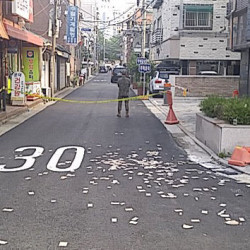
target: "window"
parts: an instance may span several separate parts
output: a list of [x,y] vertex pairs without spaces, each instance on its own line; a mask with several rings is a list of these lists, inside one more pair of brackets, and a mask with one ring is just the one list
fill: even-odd
[[188,5],[184,5],[184,10],[183,14],[184,16],[183,20],[184,24],[184,29],[195,30],[212,30],[213,20],[213,5],[208,5],[202,4],[198,5],[192,5],[186,4]]

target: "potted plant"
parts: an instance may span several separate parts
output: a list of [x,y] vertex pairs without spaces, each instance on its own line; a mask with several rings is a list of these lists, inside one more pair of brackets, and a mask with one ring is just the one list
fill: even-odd
[[231,153],[236,146],[249,146],[250,138],[250,97],[236,98],[225,98],[217,96],[210,96],[202,101],[200,105],[202,113],[196,113],[196,137],[202,142],[219,155],[219,154],[224,153]]

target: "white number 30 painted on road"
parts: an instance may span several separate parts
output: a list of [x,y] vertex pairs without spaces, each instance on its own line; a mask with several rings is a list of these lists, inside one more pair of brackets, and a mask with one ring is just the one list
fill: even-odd
[[[56,150],[56,151],[51,158],[47,165],[47,169],[48,169],[55,172],[69,172],[74,171],[79,168],[83,160],[84,156],[85,150],[83,147],[75,146],[66,146],[68,147],[63,147]],[[25,170],[32,168],[35,162],[36,158],[41,156],[44,152],[44,148],[40,147],[22,147],[17,149],[14,151],[19,153],[23,152],[26,150],[35,150],[32,155],[24,156],[16,156],[15,159],[19,160],[25,160],[25,162],[22,166],[13,168],[9,168],[8,169],[6,165],[0,165],[0,172],[15,172]],[[68,168],[59,168],[58,165],[60,159],[65,151],[71,149],[75,149],[76,151],[74,159],[71,164]]]

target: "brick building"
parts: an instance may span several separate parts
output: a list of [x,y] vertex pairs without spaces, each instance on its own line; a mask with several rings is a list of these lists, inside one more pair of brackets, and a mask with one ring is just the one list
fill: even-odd
[[164,61],[176,65],[180,67],[180,73],[184,75],[195,75],[202,71],[215,71],[220,75],[235,75],[239,74],[239,68],[240,54],[228,50],[227,45],[227,39],[229,34],[228,29],[228,21],[226,20],[227,8],[227,4],[229,0],[176,0],[171,1],[161,0],[155,0],[153,3],[153,14],[154,18],[152,26],[151,47],[151,59],[155,61]]

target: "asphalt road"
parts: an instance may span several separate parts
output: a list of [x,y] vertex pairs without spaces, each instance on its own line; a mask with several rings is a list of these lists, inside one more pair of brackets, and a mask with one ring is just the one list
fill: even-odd
[[[93,250],[156,250],[174,249],[178,250],[223,249],[250,249],[250,190],[249,185],[237,183],[228,176],[224,176],[188,161],[185,152],[177,145],[163,125],[146,108],[140,101],[132,101],[130,105],[130,118],[125,118],[124,108],[122,118],[116,117],[117,103],[97,104],[78,104],[59,102],[51,106],[0,137],[0,249],[22,249],[40,250],[52,249]],[[118,90],[116,84],[110,84],[110,74],[100,74],[84,86],[75,90],[65,99],[80,100],[104,100],[117,98]]]

